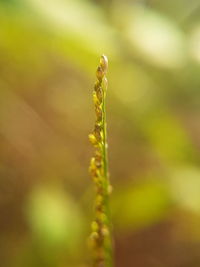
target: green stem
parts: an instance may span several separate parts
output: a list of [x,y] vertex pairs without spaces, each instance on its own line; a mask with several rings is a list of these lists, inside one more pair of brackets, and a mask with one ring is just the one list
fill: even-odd
[[110,212],[109,201],[111,188],[109,180],[108,166],[107,145],[107,138],[106,115],[106,101],[107,81],[105,76],[107,71],[108,65],[108,61],[106,56],[102,55],[100,59],[100,63],[97,69],[96,74],[97,80],[94,87],[93,95],[93,99],[95,107],[96,118],[95,125],[93,133],[89,135],[89,139],[95,148],[95,156],[91,160],[89,169],[92,177],[94,181],[96,189],[95,220],[92,226],[92,230],[91,239],[94,250],[94,267],[113,267],[112,234],[112,229]]
[[107,226],[109,230],[109,238],[105,248],[107,257],[106,256],[106,261],[105,263],[106,267],[112,267],[113,265],[113,260],[112,241],[112,237],[111,239],[112,233],[111,218],[109,202],[109,189],[110,185],[108,169],[108,160],[107,141],[107,132],[106,113],[106,85],[104,89],[103,87],[103,103],[102,101],[103,116],[102,120],[103,124],[103,141],[104,139],[103,146],[103,153],[104,173],[105,179],[104,184],[105,182],[104,187],[105,193],[104,191],[105,199],[105,211],[107,218]]

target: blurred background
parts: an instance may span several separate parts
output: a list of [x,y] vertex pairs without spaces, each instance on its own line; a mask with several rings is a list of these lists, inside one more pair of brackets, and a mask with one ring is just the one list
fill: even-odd
[[94,150],[88,142],[88,135],[93,128],[95,118],[92,97],[95,72],[101,54],[107,54],[109,61],[107,107],[109,154],[111,180],[114,188],[111,200],[115,245],[115,257],[116,267],[200,267],[200,54],[200,4],[198,0],[66,0],[0,0],[0,7],[0,259],[2,267],[90,267],[90,253],[87,247],[87,239],[90,233],[90,226],[93,216],[94,188],[88,172],[88,165]]

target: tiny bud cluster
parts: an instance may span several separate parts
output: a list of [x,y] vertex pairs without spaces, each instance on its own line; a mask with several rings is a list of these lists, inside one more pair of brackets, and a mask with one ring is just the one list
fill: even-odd
[[89,169],[89,171],[94,182],[96,191],[95,204],[95,218],[91,225],[92,231],[90,238],[94,253],[94,267],[104,266],[105,259],[106,257],[105,252],[106,254],[105,244],[108,243],[109,233],[109,228],[107,224],[108,220],[108,215],[106,211],[106,201],[111,191],[111,187],[108,181],[108,175],[107,171],[105,167],[105,152],[107,149],[106,137],[105,132],[106,132],[105,111],[104,107],[105,103],[105,99],[107,87],[107,80],[105,76],[107,72],[108,66],[108,60],[106,56],[102,55],[100,59],[100,63],[97,69],[96,74],[97,81],[95,83],[93,93],[93,100],[95,109],[96,119],[93,131],[89,136],[89,140],[95,149],[94,155],[91,159]]

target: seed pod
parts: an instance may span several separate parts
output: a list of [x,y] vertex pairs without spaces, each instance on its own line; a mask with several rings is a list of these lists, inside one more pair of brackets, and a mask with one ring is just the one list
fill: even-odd
[[102,121],[102,108],[99,106],[95,106],[95,112],[97,117],[97,121],[100,122]]
[[95,106],[99,106],[100,104],[100,102],[97,96],[97,94],[94,90],[93,95],[93,101],[95,105]]
[[101,66],[98,66],[96,73],[96,76],[99,81],[101,81],[102,80],[104,76],[104,72]]
[[96,205],[102,205],[103,201],[103,196],[99,194],[96,196]]
[[102,139],[102,136],[101,131],[102,133],[101,129],[102,130],[101,126],[96,123],[95,125],[94,132],[93,133],[99,143]]
[[97,143],[96,136],[95,138],[94,134],[89,134],[88,139],[89,137],[89,141],[90,141],[92,145],[96,145]]
[[95,221],[93,221],[91,225],[92,231],[93,232],[97,232],[99,227],[98,228],[98,223]]
[[103,94],[102,89],[100,86],[97,91],[96,89],[96,95],[101,105],[103,98]]
[[95,158],[93,156],[90,161],[89,172],[90,172],[92,177],[96,177],[97,175],[97,170],[95,162]]
[[95,83],[94,87],[94,91],[97,91],[98,89],[101,85],[101,84],[98,79]]
[[92,232],[90,236],[91,240],[96,241],[98,240],[99,234],[96,232]]
[[101,161],[102,160],[102,156],[100,151],[98,150],[96,150],[95,153],[95,158],[97,161]]
[[100,59],[100,65],[104,72],[104,74],[106,74],[108,67],[108,60],[106,56],[104,55],[102,55]]
[[96,166],[97,168],[101,168],[102,164],[102,162],[98,160],[96,160]]
[[102,231],[102,235],[105,236],[109,236],[109,231],[107,227],[105,226],[104,226],[101,231]]

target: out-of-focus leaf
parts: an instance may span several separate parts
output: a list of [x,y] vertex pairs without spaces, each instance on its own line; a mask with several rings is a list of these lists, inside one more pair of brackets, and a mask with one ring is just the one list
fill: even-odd
[[149,9],[137,8],[133,9],[131,15],[129,11],[126,33],[128,38],[135,48],[140,52],[143,57],[152,63],[160,67],[173,68],[179,67],[184,65],[186,61],[186,51],[185,39],[184,35],[179,28],[168,19],[160,14],[154,12]]
[[105,53],[113,57],[116,53],[116,48],[114,38],[114,31],[107,23],[101,12],[101,10],[86,1],[74,0],[69,0],[65,1],[61,0],[49,0],[45,1],[35,0],[27,0],[39,13],[44,19],[45,17],[47,23],[49,23],[49,29],[54,30],[56,33],[61,35],[66,38],[66,46],[70,45],[71,47],[72,42],[81,46],[89,53],[93,52],[95,55]]
[[155,113],[149,114],[148,118],[145,125],[144,124],[145,131],[149,138],[151,143],[152,143],[161,158],[174,163],[176,162],[192,160],[195,158],[195,150],[192,145],[186,133],[179,122],[173,116],[168,113],[164,111],[158,111]]
[[82,217],[79,210],[77,209],[77,205],[73,202],[69,195],[68,195],[58,188],[52,188],[38,187],[32,192],[29,203],[27,207],[27,214],[30,225],[36,237],[44,244],[56,246],[56,245],[65,244],[69,249],[75,246],[79,240],[81,234],[82,228]]
[[144,227],[161,220],[166,214],[171,201],[170,200],[167,190],[167,188],[161,181],[153,179],[145,181],[137,185],[131,185],[124,187],[115,189],[115,193],[113,196],[112,208],[115,222],[117,227],[122,228],[129,228],[136,229]]
[[194,27],[192,31],[188,40],[189,44],[189,50],[190,54],[194,60],[198,62],[199,64],[200,62],[200,25],[198,25]]
[[173,199],[174,199],[177,204],[178,205],[187,210],[190,211],[200,214],[200,169],[192,167],[185,167],[178,169],[178,168],[173,171],[170,178],[170,187]]

